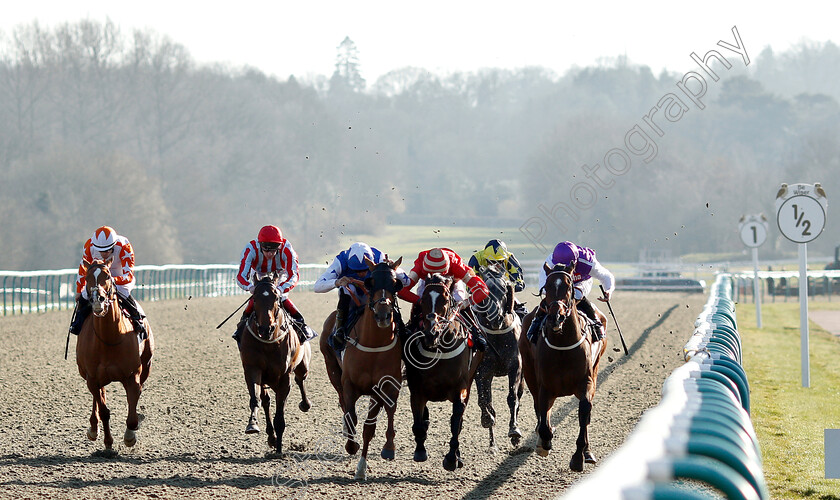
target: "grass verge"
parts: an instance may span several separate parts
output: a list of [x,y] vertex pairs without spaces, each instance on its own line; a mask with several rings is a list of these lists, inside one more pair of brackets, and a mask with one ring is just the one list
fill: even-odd
[[[811,321],[809,328],[810,388],[802,388],[801,349],[798,302],[762,304],[762,330],[757,329],[755,307],[751,304],[738,304],[737,309],[738,328],[743,340],[743,363],[750,382],[752,419],[761,446],[765,476],[773,499],[801,499],[840,500],[840,479],[825,479],[824,429],[840,428],[840,338],[833,336]],[[831,309],[840,311],[840,302],[811,302],[810,309]]]

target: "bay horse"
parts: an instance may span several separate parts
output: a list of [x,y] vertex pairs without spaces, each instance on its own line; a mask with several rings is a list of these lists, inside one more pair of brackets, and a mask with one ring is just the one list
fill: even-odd
[[113,438],[110,428],[110,411],[106,405],[106,386],[112,382],[120,382],[125,389],[128,405],[124,443],[128,447],[135,446],[141,418],[136,411],[143,385],[149,376],[154,349],[154,336],[148,321],[144,319],[147,336],[145,340],[139,341],[130,320],[124,315],[118,302],[117,289],[109,269],[114,259],[113,255],[106,260],[95,260],[85,268],[85,285],[92,307],[92,314],[85,321],[79,334],[76,349],[76,358],[78,369],[93,397],[93,405],[87,437],[94,442],[98,439],[100,418],[104,429],[104,443],[106,450],[112,450]]
[[[277,272],[264,276],[255,276],[253,295],[253,312],[247,320],[239,348],[246,384],[248,388],[250,414],[245,434],[254,434],[260,432],[257,420],[260,404],[264,410],[268,445],[275,448],[277,454],[282,454],[282,438],[286,426],[284,414],[285,404],[291,388],[291,373],[301,392],[300,410],[306,412],[312,407],[306,393],[304,382],[308,375],[311,358],[311,347],[308,342],[301,343],[289,317],[280,303],[281,296],[275,287],[280,277]],[[275,415],[272,423],[270,416],[270,398],[267,386],[275,392]]]
[[352,456],[360,449],[356,431],[357,420],[356,403],[361,396],[368,395],[370,400],[367,418],[363,425],[363,442],[361,455],[356,467],[355,478],[362,480],[367,478],[367,457],[370,441],[375,433],[376,419],[381,409],[385,409],[388,419],[385,444],[381,452],[382,459],[391,460],[395,459],[395,442],[394,417],[397,401],[402,383],[402,346],[395,321],[395,314],[399,314],[396,295],[403,285],[395,273],[403,258],[393,262],[388,259],[375,265],[369,258],[364,258],[370,272],[363,284],[368,293],[364,311],[359,319],[348,332],[347,345],[343,352],[343,356],[339,357],[327,342],[335,320],[335,312],[331,313],[324,322],[320,343],[329,379],[338,394],[339,402],[343,415],[343,434],[347,439],[344,449]]
[[479,273],[490,291],[490,297],[485,301],[471,308],[478,326],[485,334],[488,346],[483,359],[476,370],[475,381],[479,406],[481,410],[481,425],[489,430],[490,449],[495,450],[494,426],[496,414],[492,402],[492,382],[495,377],[508,377],[508,391],[507,402],[510,412],[508,437],[514,447],[518,446],[522,437],[517,419],[525,383],[522,374],[522,358],[519,351],[518,343],[521,333],[521,322],[518,315],[514,312],[514,287],[506,277],[506,272],[501,266],[495,264],[481,267]]
[[[585,463],[595,463],[596,459],[589,447],[588,431],[600,360],[606,349],[606,340],[592,343],[590,337],[584,334],[584,321],[575,307],[573,281],[574,263],[568,266],[556,265],[552,268],[545,264],[546,282],[540,293],[546,294],[543,303],[547,310],[545,320],[539,331],[536,345],[532,344],[525,335],[520,337],[519,346],[523,361],[524,377],[533,397],[537,420],[537,453],[541,456],[547,456],[552,446],[553,431],[550,420],[550,412],[556,398],[573,395],[579,399],[579,432],[576,442],[576,449],[570,461],[570,470],[582,471]],[[533,316],[533,312],[526,317],[523,329],[527,329]]]
[[412,333],[405,345],[404,352],[413,419],[412,429],[416,444],[413,461],[422,462],[429,458],[425,447],[430,418],[427,402],[432,401],[448,401],[452,403],[452,414],[450,420],[451,437],[448,451],[443,460],[443,467],[450,472],[464,466],[459,447],[459,437],[475,371],[483,356],[481,352],[474,356],[468,342],[468,330],[458,315],[459,309],[451,295],[451,279],[433,273],[426,281],[420,302],[423,318],[423,330]]

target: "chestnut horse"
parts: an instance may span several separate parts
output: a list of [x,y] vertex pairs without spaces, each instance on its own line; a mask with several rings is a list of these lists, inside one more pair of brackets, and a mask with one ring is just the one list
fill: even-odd
[[508,436],[513,446],[518,446],[522,436],[517,419],[525,383],[522,374],[522,358],[519,351],[518,343],[521,333],[521,322],[518,315],[514,312],[514,286],[507,280],[505,270],[496,264],[480,268],[480,274],[490,290],[490,297],[484,303],[472,306],[472,311],[478,325],[484,332],[488,345],[484,358],[478,367],[475,377],[478,404],[481,410],[481,425],[489,430],[490,448],[495,451],[494,427],[496,414],[492,402],[492,384],[494,377],[507,377],[508,385],[507,403],[510,411],[509,429]]
[[[551,448],[553,433],[550,420],[550,412],[556,397],[573,395],[579,399],[579,432],[574,453],[570,462],[570,470],[582,471],[585,463],[595,463],[596,459],[589,449],[588,431],[600,360],[606,349],[606,340],[593,343],[584,333],[584,322],[575,306],[573,280],[574,264],[567,266],[557,265],[551,268],[545,263],[546,283],[540,292],[545,294],[544,305],[547,309],[545,320],[539,331],[536,346],[524,336],[520,336],[519,347],[522,355],[525,380],[532,394],[537,418],[537,453],[541,456],[547,456]],[[522,329],[527,329],[533,316],[532,312],[526,319]]]
[[[305,412],[312,406],[306,394],[304,383],[308,375],[311,356],[310,342],[301,343],[288,315],[280,304],[280,296],[276,288],[280,276],[275,272],[269,275],[255,279],[253,294],[254,311],[248,319],[239,347],[244,374],[250,397],[249,402],[250,414],[245,434],[260,433],[257,418],[261,401],[265,415],[267,439],[268,444],[276,449],[277,454],[282,454],[282,438],[286,425],[284,415],[285,404],[291,388],[291,372],[301,392],[300,409]],[[267,386],[275,392],[275,413],[273,425],[270,416],[270,399]],[[257,398],[258,389],[260,402]]]
[[431,401],[448,401],[452,403],[452,414],[450,420],[451,437],[448,451],[443,460],[443,466],[446,470],[453,471],[463,466],[459,445],[459,436],[462,429],[464,411],[468,402],[473,378],[475,371],[483,356],[481,352],[474,356],[468,344],[468,332],[459,315],[459,309],[452,298],[450,289],[452,281],[434,273],[426,281],[420,304],[423,316],[423,330],[411,334],[405,345],[406,374],[411,395],[411,405],[413,417],[413,431],[416,444],[414,460],[421,463],[428,458],[425,446],[430,419],[427,403]]
[[395,456],[395,444],[394,415],[402,381],[402,347],[394,319],[395,311],[399,315],[396,295],[403,285],[395,273],[403,258],[393,262],[388,260],[375,264],[365,257],[370,273],[364,283],[367,292],[368,302],[360,318],[348,333],[347,346],[339,358],[327,342],[334,324],[335,313],[331,314],[324,322],[320,345],[329,378],[338,394],[340,407],[343,413],[343,433],[347,440],[345,449],[352,456],[360,449],[355,429],[357,424],[356,402],[362,395],[370,395],[370,401],[367,419],[364,423],[362,452],[355,471],[355,479],[367,479],[367,456],[370,441],[375,433],[376,419],[383,406],[387,415],[386,442],[381,452],[382,459],[393,460]]
[[76,359],[80,375],[84,378],[93,397],[93,405],[87,437],[93,441],[97,440],[99,432],[98,425],[100,418],[104,429],[104,445],[107,450],[112,450],[113,438],[110,428],[110,411],[106,405],[106,386],[112,382],[122,382],[128,401],[128,413],[123,443],[130,448],[138,441],[136,434],[141,418],[137,412],[137,405],[145,382],[149,375],[154,348],[154,336],[148,321],[144,320],[148,338],[139,342],[130,320],[124,315],[118,301],[116,286],[109,269],[113,261],[113,255],[108,260],[94,260],[85,271],[85,285],[92,307],[92,315],[86,319],[79,334],[76,349]]

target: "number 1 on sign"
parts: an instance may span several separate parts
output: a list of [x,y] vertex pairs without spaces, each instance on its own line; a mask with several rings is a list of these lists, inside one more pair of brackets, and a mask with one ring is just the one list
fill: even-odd
[[756,244],[758,243],[757,233],[757,229],[755,225],[753,225],[749,228],[752,230],[753,238],[753,243]]

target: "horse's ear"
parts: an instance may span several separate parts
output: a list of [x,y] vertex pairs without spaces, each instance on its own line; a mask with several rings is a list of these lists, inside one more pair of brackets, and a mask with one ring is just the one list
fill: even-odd
[[272,271],[272,282],[276,285],[280,278],[280,274],[277,270],[273,270],[275,271]]
[[374,262],[371,260],[366,256],[364,256],[364,262],[368,267],[370,271],[373,271],[375,266]]
[[110,266],[113,262],[115,258],[115,254],[113,252],[104,262],[106,266],[106,267],[110,267]]
[[392,264],[390,267],[395,270],[401,265],[403,256],[402,258],[402,256],[399,258],[394,262]]
[[397,292],[401,291],[404,286],[403,282],[401,280],[397,279],[396,278],[393,292],[393,293],[397,293]]
[[372,289],[373,285],[373,278],[371,277],[367,277],[366,279],[365,277],[364,284],[365,288],[369,291]]
[[565,267],[564,271],[570,274],[572,274],[576,266],[576,261],[572,261],[569,265]]
[[549,266],[548,263],[544,263],[543,268],[546,273],[546,274],[550,274],[552,271],[552,267]]

